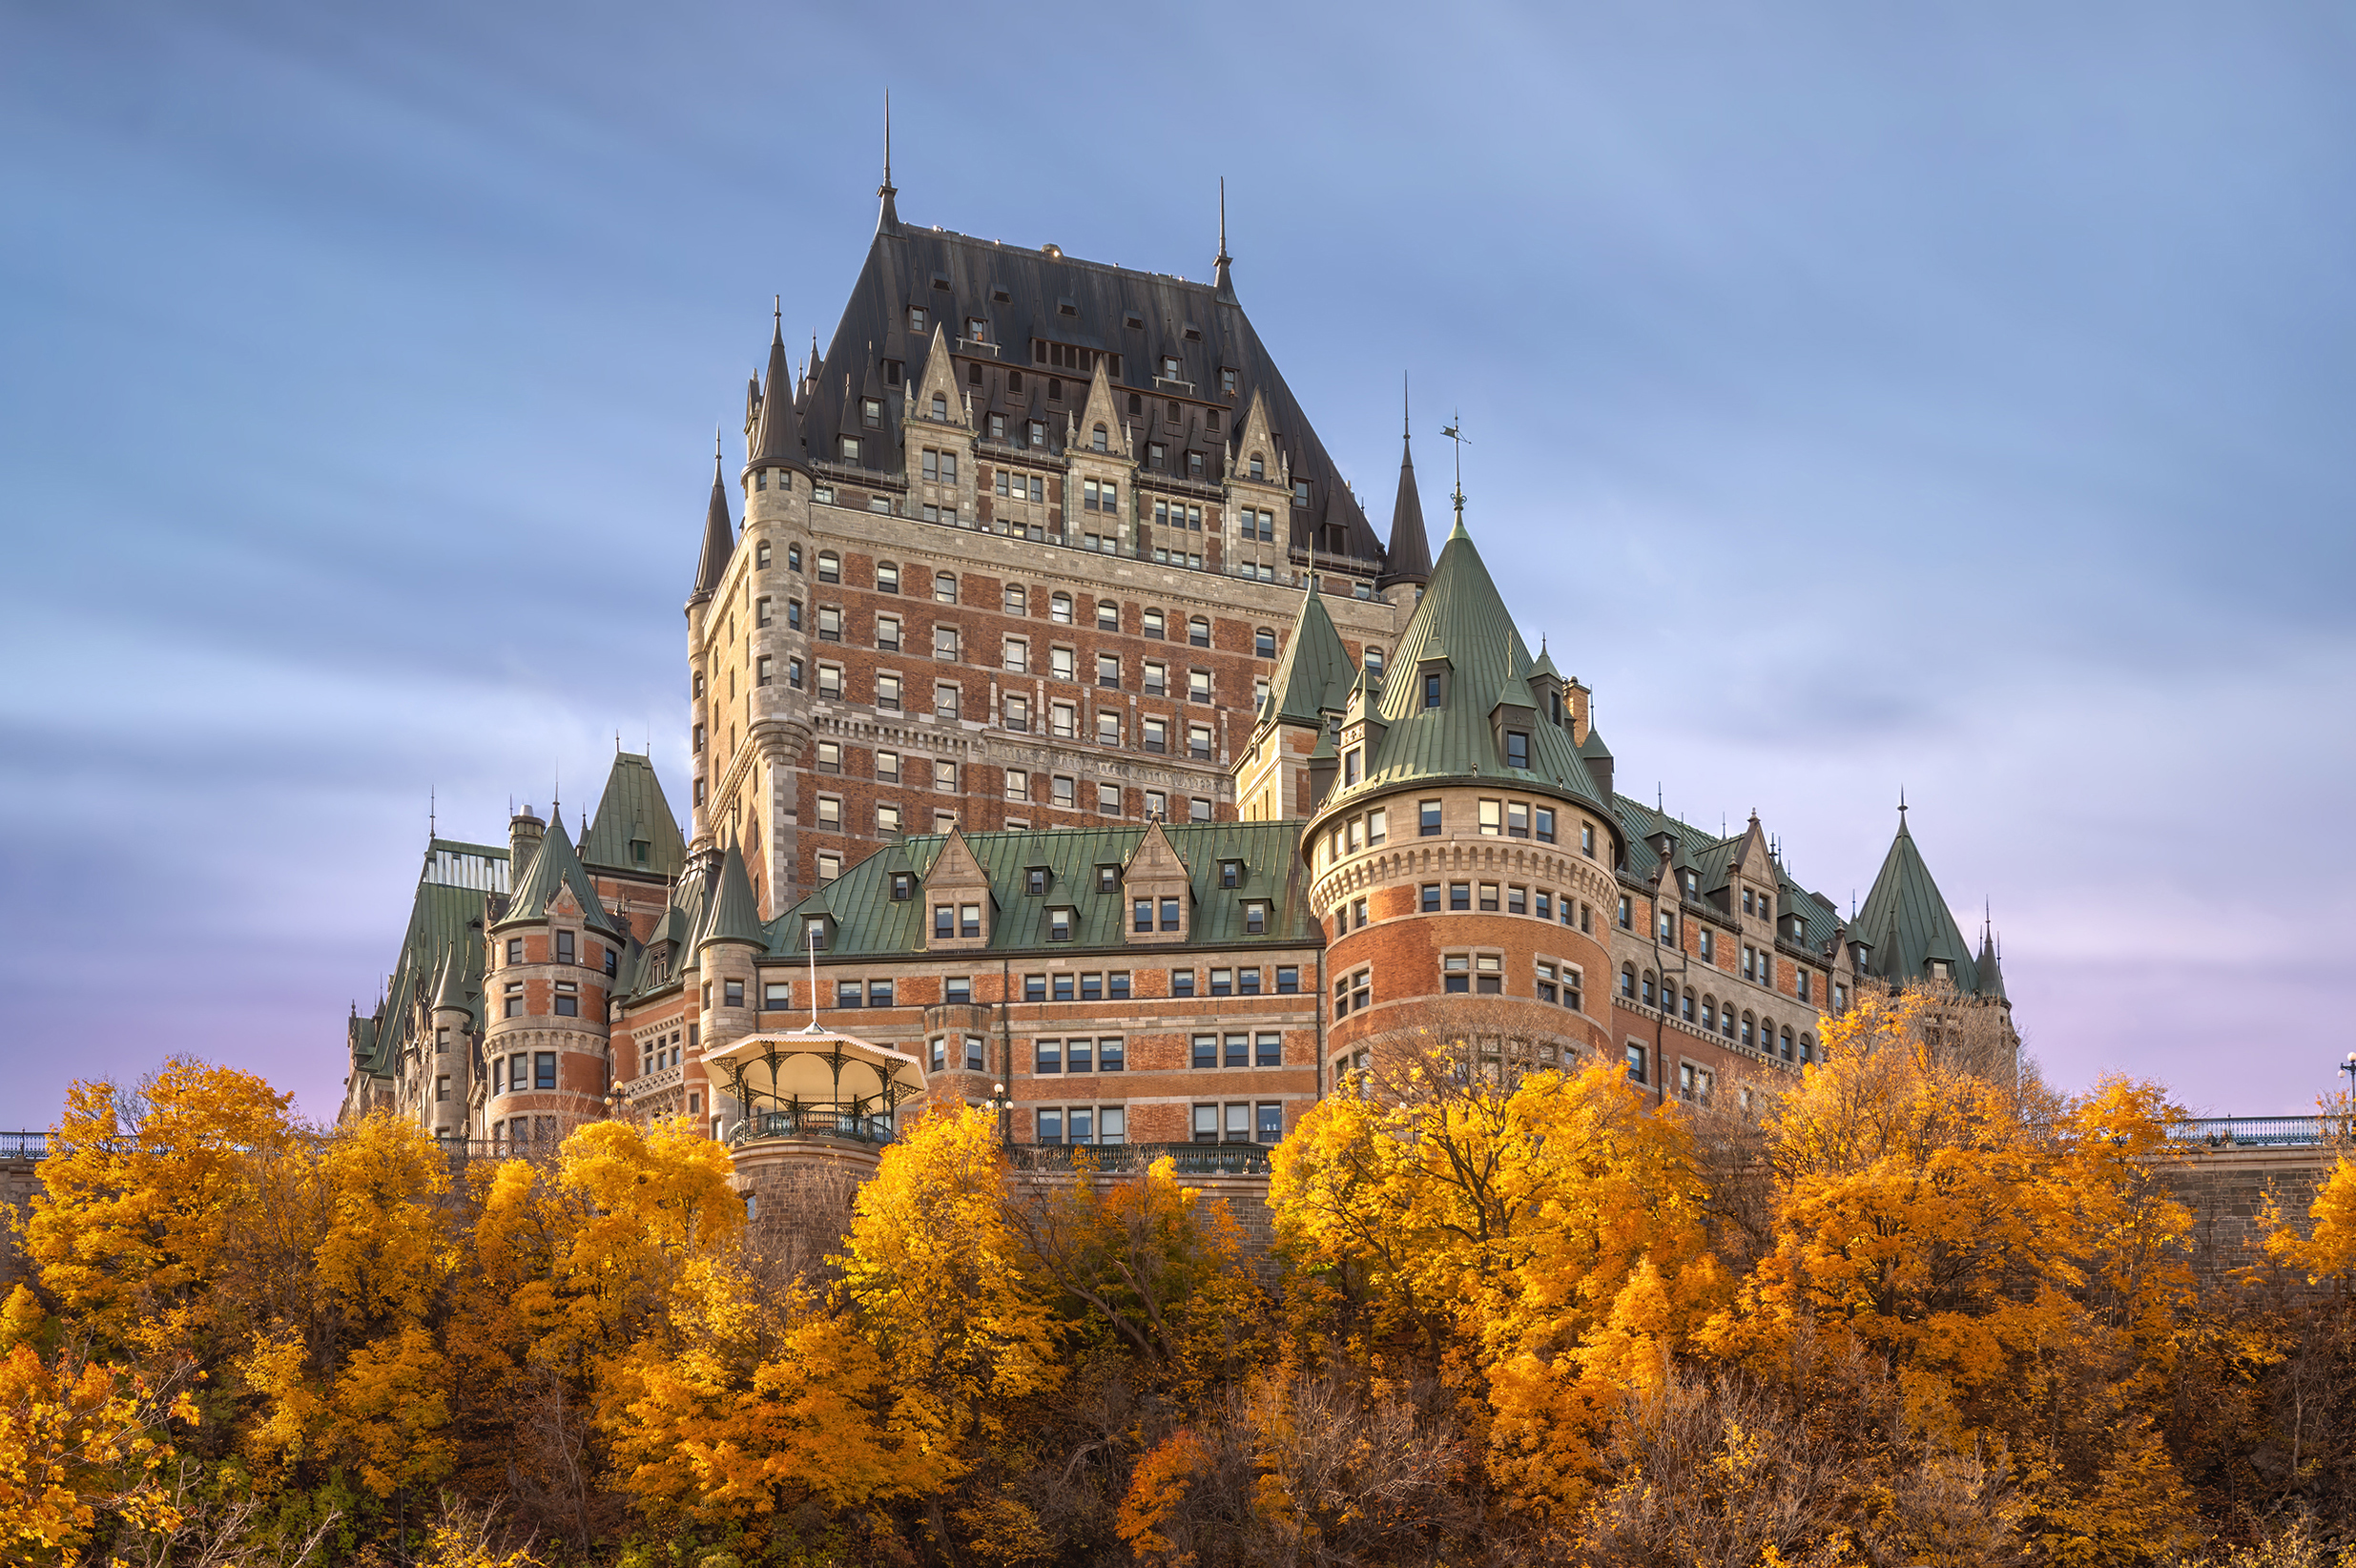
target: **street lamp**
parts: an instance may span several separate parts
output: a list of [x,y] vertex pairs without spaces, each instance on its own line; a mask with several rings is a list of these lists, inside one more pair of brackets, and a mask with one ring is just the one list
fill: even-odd
[[985,1107],[1001,1118],[1002,1143],[1010,1145],[1012,1141],[1011,1114],[1015,1104],[1008,1096],[1005,1085],[1002,1083],[993,1084],[993,1097],[985,1102]]
[[2344,1060],[2340,1070],[2348,1075],[2350,1082],[2350,1093],[2352,1098],[2356,1098],[2356,1051],[2350,1051]]

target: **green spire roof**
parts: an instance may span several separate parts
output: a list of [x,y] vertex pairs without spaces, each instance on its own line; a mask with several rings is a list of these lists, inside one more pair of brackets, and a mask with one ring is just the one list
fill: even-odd
[[1291,637],[1271,679],[1268,703],[1262,710],[1261,722],[1292,722],[1322,725],[1325,711],[1342,711],[1357,671],[1313,587],[1305,596]]
[[1953,985],[1969,995],[1980,992],[1971,951],[1908,829],[1902,809],[1899,829],[1874,883],[1850,927],[1857,937],[1874,945],[1868,961],[1873,973],[1901,983],[1928,978],[1930,960],[1938,959],[1950,963]]
[[732,839],[725,853],[717,878],[709,918],[695,942],[697,950],[716,941],[741,941],[758,948],[767,948],[768,939],[757,915],[757,907],[739,845]]
[[674,877],[685,869],[685,844],[649,756],[618,752],[594,816],[578,848],[584,864],[659,877]]
[[[1362,785],[1350,795],[1427,780],[1489,779],[1583,802],[1611,822],[1610,807],[1589,776],[1567,732],[1542,714],[1530,724],[1530,768],[1508,769],[1491,719],[1500,701],[1533,709],[1537,704],[1529,686],[1534,664],[1476,547],[1460,526],[1452,533],[1419,604],[1404,630],[1382,690],[1379,712],[1388,727],[1369,750]],[[1443,655],[1450,661],[1439,706],[1423,707],[1423,681],[1414,675],[1417,665]]]
[[528,868],[515,880],[508,904],[498,924],[547,918],[559,888],[568,888],[583,912],[584,924],[619,938],[624,935],[621,925],[603,906],[572,845],[560,815],[554,813],[539,850]]
[[1581,759],[1602,760],[1611,759],[1613,755],[1601,735],[1600,731],[1590,726],[1587,737],[1577,749]]

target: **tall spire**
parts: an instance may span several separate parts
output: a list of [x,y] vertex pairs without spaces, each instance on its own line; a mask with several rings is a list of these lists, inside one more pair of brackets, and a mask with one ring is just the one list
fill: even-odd
[[1219,177],[1219,240],[1218,251],[1214,258],[1214,291],[1217,298],[1223,300],[1233,301],[1234,298],[1230,270],[1231,258],[1228,250],[1224,175]]
[[1455,444],[1455,487],[1452,493],[1455,519],[1451,539],[1466,535],[1463,520],[1465,497],[1461,484],[1461,446],[1467,443],[1460,433],[1460,413],[1449,424],[1443,427],[1441,434]]
[[715,460],[714,476],[708,508],[707,525],[693,589],[688,602],[692,605],[709,600],[719,585],[734,550],[734,533],[723,477],[720,432],[715,426]]
[[899,222],[897,213],[895,200],[897,190],[892,181],[889,92],[886,88],[884,94],[883,143],[883,168],[882,180],[878,189],[880,203],[878,232],[896,232]]
[[1405,582],[1420,587],[1428,583],[1431,572],[1431,560],[1417,486],[1412,464],[1411,424],[1408,417],[1407,383],[1403,375],[1402,390],[1403,428],[1400,476],[1386,554],[1386,568],[1380,583],[1385,587]]

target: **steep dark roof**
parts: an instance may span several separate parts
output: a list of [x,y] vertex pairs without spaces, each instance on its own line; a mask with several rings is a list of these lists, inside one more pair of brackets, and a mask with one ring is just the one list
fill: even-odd
[[[1034,361],[1034,339],[1120,359],[1112,385],[1126,419],[1127,394],[1140,395],[1156,432],[1170,430],[1152,411],[1155,400],[1180,399],[1185,423],[1153,439],[1206,453],[1209,479],[1223,480],[1238,428],[1255,392],[1265,396],[1270,425],[1293,479],[1311,485],[1309,507],[1290,507],[1292,542],[1306,547],[1316,525],[1328,522],[1346,527],[1350,556],[1380,564],[1384,549],[1230,289],[892,221],[879,226],[801,412],[802,435],[812,457],[840,468],[839,436],[862,437],[859,467],[898,475],[898,396],[887,396],[878,367],[889,361],[903,366],[901,388],[921,370],[936,321],[948,325],[954,357],[983,367],[983,385],[972,388],[976,423],[991,412],[1047,422],[1050,453],[1063,452],[1067,422],[1085,399],[1087,372]],[[887,403],[883,430],[863,429],[855,402],[864,395]],[[967,319],[982,318],[996,347],[982,350],[958,340]],[[1163,357],[1179,360],[1181,388],[1157,383]],[[1207,431],[1205,404],[1222,410],[1220,433]],[[1024,371],[1023,390],[1009,394],[1004,370]],[[1057,403],[1045,397],[1049,378],[1064,381],[1065,396]],[[926,310],[926,327],[911,331],[910,308]],[[1236,371],[1235,392],[1222,389],[1222,369]],[[957,382],[969,385],[961,363]]]
[[1968,994],[1979,994],[1979,984],[1971,950],[1912,836],[1902,810],[1898,830],[1871,890],[1860,907],[1851,928],[1855,937],[1873,945],[1867,963],[1871,973],[1900,982],[1926,979],[1930,960],[1942,959],[1951,965],[1954,987]]
[[[587,865],[660,877],[676,877],[685,867],[685,843],[649,756],[618,752],[594,816],[579,846],[580,859]],[[632,842],[645,843],[648,852],[643,861],[634,857]]]
[[734,551],[734,532],[722,475],[720,456],[715,448],[714,479],[708,506],[707,523],[694,585],[689,603],[692,604],[709,598],[720,583]]
[[1432,565],[1412,458],[1411,436],[1403,433],[1401,469],[1388,545],[1388,566],[1380,583],[1384,586],[1399,583],[1426,584],[1431,574]]

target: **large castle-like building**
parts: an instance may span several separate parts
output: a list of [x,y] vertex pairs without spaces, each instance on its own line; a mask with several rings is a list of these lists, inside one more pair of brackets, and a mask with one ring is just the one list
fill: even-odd
[[829,346],[796,368],[778,327],[748,393],[740,472],[715,471],[686,610],[692,769],[684,834],[648,757],[622,753],[576,840],[558,811],[514,815],[504,845],[430,840],[401,954],[374,1012],[350,1020],[344,1115],[390,1106],[446,1138],[528,1145],[589,1117],[683,1115],[741,1145],[885,1141],[913,1101],[994,1103],[1019,1145],[1272,1144],[1347,1074],[1437,1026],[1549,1063],[1605,1058],[1661,1097],[1705,1097],[1722,1078],[1797,1071],[1859,985],[1933,981],[2010,1020],[1992,939],[1967,941],[1902,822],[1870,897],[1850,916],[1792,880],[1764,826],[1709,834],[1621,794],[1583,685],[1528,649],[1462,517],[1432,558],[1412,459],[1404,452],[1387,539],[1379,538],[1243,312],[1223,237],[1208,284],[903,224],[887,175],[875,239]]

